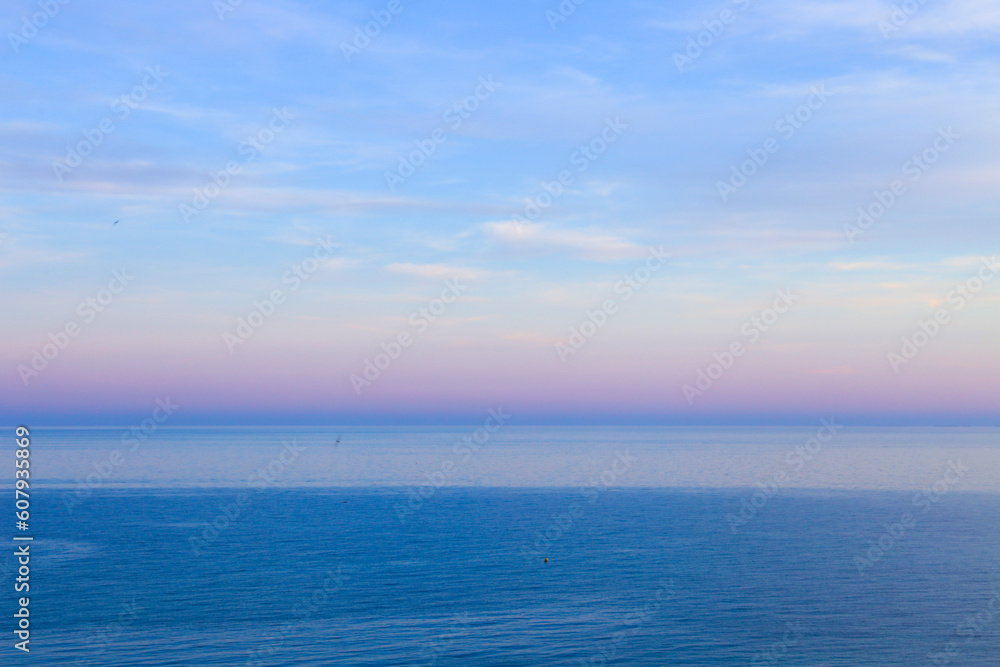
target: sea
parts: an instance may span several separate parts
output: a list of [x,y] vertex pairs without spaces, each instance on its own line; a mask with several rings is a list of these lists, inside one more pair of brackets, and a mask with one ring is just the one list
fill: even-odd
[[[550,427],[498,424],[446,427],[171,427],[150,422],[113,428],[32,428],[30,530],[8,535],[30,536],[30,592],[14,593],[18,564],[12,539],[0,564],[6,623],[0,665],[216,665],[599,666],[1000,666],[1000,430],[989,428],[859,428],[826,418],[802,427]],[[30,596],[30,653],[14,648],[17,597]],[[11,482],[0,478],[12,507]]]

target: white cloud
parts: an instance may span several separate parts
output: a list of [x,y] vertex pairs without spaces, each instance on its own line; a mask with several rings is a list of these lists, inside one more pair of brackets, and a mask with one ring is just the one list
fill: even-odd
[[831,268],[840,271],[875,270],[892,271],[911,268],[915,265],[880,261],[857,261],[853,262],[835,262],[830,264]]
[[885,21],[898,29],[888,33],[890,39],[921,35],[958,35],[976,31],[987,31],[1000,27],[1000,6],[993,0],[941,0],[919,4],[917,10],[901,19],[898,11],[892,24],[894,13],[901,2],[871,2],[867,0],[841,0],[825,2],[801,2],[797,0],[779,0],[765,5],[765,10],[770,16],[768,20],[776,26],[799,33],[831,27],[855,28],[872,32],[881,39],[880,22]]
[[444,279],[477,280],[487,276],[488,272],[476,269],[439,264],[392,263],[385,268],[390,271],[425,278]]
[[955,63],[957,59],[954,55],[938,51],[922,48],[912,44],[907,45],[890,51],[890,53],[906,59],[924,62],[935,63]]
[[74,263],[90,255],[90,253],[48,249],[43,247],[27,246],[18,243],[18,238],[4,233],[0,235],[0,242],[4,247],[4,252],[0,259],[0,270],[6,270],[45,264],[56,263],[64,265]]
[[902,29],[911,29],[916,33],[939,35],[954,35],[977,31],[987,31],[1000,29],[1000,6],[993,0],[952,0],[935,7],[924,5],[924,10],[918,11]]
[[607,261],[639,257],[645,254],[645,248],[623,238],[593,229],[583,230],[560,229],[540,223],[524,224],[512,221],[485,223],[485,231],[496,243],[513,248],[534,251],[543,251],[572,250],[579,258],[601,261]]
[[358,258],[334,257],[323,262],[322,268],[325,270],[341,270],[355,268],[361,265],[362,263]]

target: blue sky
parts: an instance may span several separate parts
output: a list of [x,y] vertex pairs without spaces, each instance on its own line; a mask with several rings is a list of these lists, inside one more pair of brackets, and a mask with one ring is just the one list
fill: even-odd
[[[515,405],[538,418],[558,420],[600,414],[614,419],[721,421],[761,415],[838,414],[981,421],[997,411],[997,284],[987,283],[916,357],[895,368],[889,357],[997,247],[999,6],[977,1],[926,2],[904,19],[888,2],[582,3],[556,23],[557,2],[400,3],[368,45],[346,59],[343,45],[390,3],[267,2],[247,0],[225,12],[211,2],[53,4],[37,35],[23,27],[42,5],[11,1],[0,18],[2,33],[0,264],[6,303],[0,385],[7,418],[127,414],[169,394],[188,402],[191,417],[374,420],[410,415],[477,415],[493,404]],[[646,259],[650,247],[667,249],[672,259],[575,354],[563,362],[555,348]],[[410,323],[407,318],[456,278],[468,285],[461,297],[361,393],[351,379]],[[768,307],[780,289],[792,289],[801,299],[695,402],[682,391],[741,335],[742,324]],[[136,279],[36,376],[19,371],[124,266]],[[288,299],[252,336],[234,347],[224,340],[267,294],[280,287]],[[881,218],[850,243],[845,228],[897,179],[906,187]],[[332,239],[337,251],[294,290],[281,277],[313,253],[318,239]],[[186,220],[180,210],[228,164],[239,171],[204,210]],[[724,201],[718,185],[770,140],[777,149]],[[385,175],[428,140],[435,148],[412,174],[390,190]],[[933,146],[942,131],[955,138],[915,180],[903,165]],[[53,165],[89,135],[101,142],[60,180]],[[572,180],[536,217],[514,220],[565,172]],[[620,129],[600,155],[581,160],[582,151],[610,124]],[[790,136],[776,124],[811,101],[814,107]],[[679,71],[676,55],[701,38],[701,52]],[[251,160],[247,137],[261,145]]]

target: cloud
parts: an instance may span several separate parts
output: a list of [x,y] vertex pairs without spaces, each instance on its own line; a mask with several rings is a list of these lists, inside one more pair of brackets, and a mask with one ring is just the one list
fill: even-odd
[[954,35],[972,32],[985,32],[1000,29],[1000,8],[994,0],[952,0],[938,7],[928,7],[929,12],[918,11],[911,20],[912,26],[906,24],[906,29],[911,29],[915,32],[933,35]]
[[[299,246],[316,246],[319,240],[325,240],[333,237],[320,231],[312,232],[306,229],[299,228],[294,231],[286,231],[264,237],[264,241],[286,245]],[[334,246],[339,248],[341,244],[333,242]]]
[[995,257],[995,255],[968,255],[951,257],[942,259],[941,264],[946,267],[960,269],[972,269],[981,265],[984,259],[991,257]]
[[924,48],[910,44],[888,52],[903,58],[922,62],[935,63],[946,63],[950,64],[955,63],[957,59],[954,55]]
[[1000,27],[1000,8],[994,0],[953,0],[928,4],[919,4],[917,10],[907,15],[896,8],[903,3],[884,2],[876,3],[865,0],[844,0],[802,3],[797,0],[783,0],[765,5],[770,20],[774,25],[783,24],[786,28],[803,32],[832,27],[854,28],[880,35],[879,22],[885,21],[895,29],[887,34],[892,38],[922,35],[945,36],[987,31]]
[[767,6],[773,18],[780,18],[783,23],[801,28],[811,28],[828,27],[832,25],[874,30],[877,22],[884,17],[892,9],[866,0],[844,0],[832,2],[812,2],[804,3],[793,0],[782,2],[774,2]]
[[87,252],[73,251],[63,251],[39,247],[26,246],[18,243],[18,238],[3,232],[0,236],[0,242],[4,247],[5,252],[0,258],[0,270],[16,269],[22,267],[30,267],[38,265],[55,263],[63,265],[71,264],[91,255]]
[[322,268],[325,270],[341,270],[355,268],[361,265],[362,263],[358,258],[334,257],[323,262]]
[[698,248],[691,244],[689,248],[689,254],[693,254],[696,250],[703,253],[734,252],[747,256],[763,253],[781,252],[824,251],[838,246],[843,241],[843,233],[832,230],[799,229],[791,225],[764,226],[767,222],[756,223],[756,216],[745,216],[740,227],[729,225],[704,230],[706,241]]
[[853,262],[834,262],[830,264],[830,268],[840,271],[875,270],[891,271],[912,268],[913,264],[904,264],[891,262],[877,261],[857,261]]
[[487,276],[488,272],[476,269],[439,264],[392,263],[386,267],[389,271],[423,278],[473,280],[481,279]]
[[974,269],[981,265],[986,257],[981,255],[962,255],[922,261],[904,263],[878,259],[847,262],[833,262],[829,264],[830,268],[840,271],[861,271],[870,270],[881,271],[886,273],[905,270],[916,270],[928,275],[940,275],[940,268],[953,269]]
[[486,223],[484,227],[487,234],[498,244],[515,249],[546,252],[555,252],[561,250],[571,250],[578,258],[600,261],[608,261],[640,257],[646,253],[645,248],[620,237],[593,229],[581,230],[561,229],[540,223],[532,224],[524,224],[512,221]]

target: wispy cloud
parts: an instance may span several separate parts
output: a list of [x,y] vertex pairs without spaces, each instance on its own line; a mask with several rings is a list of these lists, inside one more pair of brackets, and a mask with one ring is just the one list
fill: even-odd
[[486,277],[490,273],[478,269],[440,264],[392,263],[385,268],[389,271],[414,276],[422,278],[476,280]]
[[876,271],[892,271],[912,268],[913,265],[881,261],[856,261],[852,262],[832,262],[829,267],[839,271],[863,271],[867,270]]
[[530,224],[523,224],[511,221],[486,223],[484,227],[486,234],[499,245],[515,250],[534,252],[554,252],[562,250],[571,251],[577,258],[599,261],[608,261],[639,257],[646,252],[643,247],[619,236],[593,229],[568,229],[540,223]]

